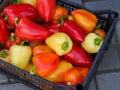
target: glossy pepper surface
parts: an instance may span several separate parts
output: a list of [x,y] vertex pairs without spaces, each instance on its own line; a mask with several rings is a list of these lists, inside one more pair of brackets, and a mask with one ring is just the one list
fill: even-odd
[[45,40],[51,33],[42,26],[35,23],[26,18],[21,18],[19,22],[18,21],[18,26],[16,27],[15,34],[17,36],[24,40],[35,41]]
[[68,17],[68,12],[66,8],[61,6],[56,5],[55,10],[55,14],[54,12],[53,17],[51,21],[54,23],[58,23],[60,18],[63,17],[65,18],[63,19],[67,19]]
[[16,66],[17,67],[24,69],[28,64],[30,60],[32,53],[32,49],[28,46],[17,45],[13,45],[10,49],[10,62],[11,64]]
[[5,22],[3,18],[0,17],[0,43],[6,41],[8,39],[9,35],[9,33]]
[[60,32],[55,32],[57,33],[53,34],[45,40],[46,44],[54,51],[55,51],[56,54],[60,56],[61,56],[71,51],[73,43],[71,39],[66,33]]
[[46,76],[50,74],[55,70],[56,70],[59,64],[59,56],[54,53],[40,53],[42,54],[38,54],[34,56],[32,60],[34,65],[35,65],[37,73],[38,73],[38,75],[43,77]]
[[21,19],[19,18],[25,17],[33,21],[35,21],[38,17],[38,13],[36,9],[31,5],[30,4],[26,4],[20,3],[22,4],[14,4],[8,5],[8,6],[4,8],[3,13],[6,15],[8,23],[10,26],[15,26],[15,20],[16,18]]
[[49,22],[51,20],[55,10],[56,4],[56,0],[36,0],[36,7],[40,15],[44,21]]
[[49,53],[54,51],[45,44],[41,44],[43,45],[38,45],[34,46],[32,50],[33,54],[33,56],[37,55],[38,54],[45,53]]
[[45,77],[44,78],[52,82],[57,83],[64,83],[64,76],[66,72],[73,68],[73,65],[69,62],[66,60],[61,60],[58,67],[57,68],[54,72],[49,75]]
[[84,9],[76,9],[71,12],[71,13],[74,20],[74,21],[84,29],[86,33],[88,33],[94,30],[95,27],[97,23],[97,19],[96,15],[91,12],[88,11]]
[[90,33],[86,35],[85,40],[85,41],[81,43],[81,46],[89,53],[97,53],[99,50],[102,44],[104,39],[100,36],[95,33]]
[[82,67],[86,66],[84,67],[90,67],[92,64],[93,60],[92,59],[86,51],[81,47],[74,43],[73,44],[72,50],[68,53],[62,56],[73,64],[73,65],[78,66],[84,66]]
[[61,27],[61,32],[64,32],[68,34],[73,40],[77,42],[81,42],[84,41],[85,33],[83,29],[73,21],[71,20],[67,20],[65,21],[64,21],[63,25]]
[[64,77],[64,81],[67,85],[71,85],[76,86],[78,84],[82,84],[84,81],[88,73],[89,69],[88,67],[75,67],[66,72],[65,76]]

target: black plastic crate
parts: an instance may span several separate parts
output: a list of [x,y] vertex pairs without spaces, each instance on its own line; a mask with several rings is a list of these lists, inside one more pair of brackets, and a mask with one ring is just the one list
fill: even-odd
[[69,13],[73,10],[77,8],[80,8],[85,9],[94,13],[95,13],[98,18],[98,24],[102,26],[102,27],[107,33],[107,35],[98,53],[94,55],[94,61],[92,65],[86,78],[85,79],[83,84],[80,84],[76,86],[71,86],[65,85],[55,84],[44,79],[36,75],[32,75],[28,72],[26,72],[26,71],[16,67],[8,63],[3,61],[4,60],[0,60],[0,72],[3,74],[7,75],[7,76],[19,81],[24,84],[29,86],[35,89],[36,90],[87,90],[88,87],[91,82],[92,78],[93,78],[100,63],[102,59],[102,57],[104,53],[104,52],[109,45],[110,43],[114,32],[118,17],[118,13],[114,11],[110,10],[101,10],[93,11],[89,10],[83,6],[76,4],[75,4],[72,2],[67,1],[63,0],[57,0],[57,4],[61,6],[64,6],[69,12]]

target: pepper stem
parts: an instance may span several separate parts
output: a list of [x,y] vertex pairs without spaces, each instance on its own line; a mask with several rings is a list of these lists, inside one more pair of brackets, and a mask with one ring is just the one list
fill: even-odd
[[10,41],[13,42],[16,40],[16,35],[15,37],[14,33],[11,33],[10,37]]
[[30,69],[30,74],[33,74],[31,75],[35,74],[35,71],[36,67],[34,66],[33,65]]
[[23,46],[24,46],[26,41],[22,40],[24,41],[21,41],[20,45]]
[[59,25],[62,26],[65,20],[65,17],[63,16],[59,18]]
[[7,21],[8,19],[7,15],[6,17],[5,15],[4,20]]
[[101,27],[101,25],[97,25],[96,27],[95,25],[95,29],[100,29]]
[[62,45],[62,50],[67,50],[69,48],[69,44],[68,41],[65,41]]
[[18,24],[18,20],[20,19],[16,18],[14,20],[15,26],[19,25]]
[[99,46],[102,40],[102,37],[98,37],[100,38],[96,38],[94,41],[95,45]]
[[0,57],[5,58],[9,55],[8,54],[5,50],[0,54]]

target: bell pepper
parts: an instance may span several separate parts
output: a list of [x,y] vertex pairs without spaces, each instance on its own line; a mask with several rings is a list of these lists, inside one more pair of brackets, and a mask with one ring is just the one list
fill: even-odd
[[67,20],[65,21],[64,21],[63,25],[61,27],[61,32],[64,32],[68,34],[73,40],[77,42],[81,42],[84,41],[85,33],[83,29],[73,21],[71,20]]
[[20,0],[20,3],[27,3],[35,7],[36,7],[36,0]]
[[33,21],[37,20],[38,16],[39,16],[37,11],[33,6],[29,4],[22,3],[20,4],[11,4],[4,8],[3,12],[6,16],[8,23],[10,26],[15,26],[15,22],[16,20],[21,18],[24,17],[25,17]]
[[12,45],[19,44],[21,43],[21,39],[18,37],[16,37],[14,33],[10,33],[10,34],[9,38],[5,41],[5,46],[8,50]]
[[97,18],[95,14],[84,9],[76,9],[71,12],[71,13],[74,20],[74,21],[84,29],[86,33],[92,32],[94,29],[97,23]]
[[47,26],[47,30],[50,32],[52,33],[50,34],[53,34],[60,31],[61,29],[60,28],[60,24],[58,23],[57,23]]
[[103,38],[104,40],[106,36],[106,34],[105,30],[101,28],[101,25],[97,25],[95,28],[95,30],[93,32],[97,34]]
[[4,49],[0,51],[0,60],[2,60],[6,62],[10,63],[10,59],[9,50],[5,49]]
[[36,0],[36,7],[38,11],[38,12],[44,21],[48,22],[52,19],[53,13],[54,15],[56,4],[56,0]]
[[56,33],[51,35],[50,37],[46,38],[45,43],[54,51],[55,51],[56,54],[60,56],[61,56],[71,51],[73,43],[72,42],[71,38],[66,34],[62,32],[56,32]]
[[3,18],[0,17],[0,43],[1,43],[7,40],[9,36],[9,33],[5,22]]
[[[62,56],[64,57],[64,58],[70,62],[75,66],[76,66],[90,67],[91,66],[93,61],[91,57],[83,48],[79,46],[75,43],[73,43],[73,45],[72,50],[68,53]],[[88,43],[88,45],[89,45],[89,44]]]
[[43,53],[35,55],[32,60],[34,65],[35,65],[37,73],[39,74],[37,75],[44,77],[50,74],[55,70],[56,70],[59,64],[59,56],[54,53],[50,52],[52,53]]
[[58,23],[60,18],[63,17],[66,19],[68,18],[68,12],[66,8],[65,7],[56,5],[55,10],[55,14],[54,12],[53,17],[51,21],[53,23]]
[[37,76],[36,68],[32,62],[29,62],[27,66],[25,68],[26,71],[30,72],[30,74],[36,74]]
[[22,0],[10,0],[10,4],[19,4],[21,1]]
[[33,56],[34,56],[41,53],[49,53],[54,51],[46,45],[44,44],[40,45],[35,45],[37,46],[33,47],[32,52],[33,52]]
[[88,67],[75,67],[66,72],[65,76],[64,77],[64,81],[67,85],[71,85],[75,86],[79,84],[81,84],[85,81],[84,80],[86,77],[88,73],[89,69]]
[[27,66],[30,61],[30,60],[32,53],[32,48],[31,50],[30,46],[14,45],[11,47],[10,48],[10,62],[12,65],[16,65],[15,66],[20,68],[23,69]]
[[85,38],[84,42],[81,43],[81,46],[89,53],[97,53],[99,50],[103,42],[103,38],[100,36],[92,32],[88,34],[87,34]]
[[[64,76],[66,72],[73,68],[73,65],[69,62],[66,60],[61,60],[58,67],[57,68],[54,72],[49,75],[45,77],[44,78],[52,82],[57,83],[62,83],[63,85],[64,81]],[[67,66],[67,67],[66,68],[66,66]]]
[[37,41],[44,40],[50,35],[52,34],[42,26],[35,23],[26,18],[21,18],[18,23],[18,25],[15,30],[15,34],[18,38],[19,37],[24,40],[33,41]]

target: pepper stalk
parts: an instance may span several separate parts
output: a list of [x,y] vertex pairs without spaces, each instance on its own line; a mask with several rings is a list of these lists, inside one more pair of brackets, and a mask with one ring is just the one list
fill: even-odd
[[81,44],[82,47],[89,53],[97,53],[99,50],[103,42],[103,38],[100,36],[94,33],[90,33],[86,35],[85,39]]

